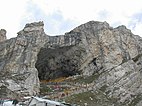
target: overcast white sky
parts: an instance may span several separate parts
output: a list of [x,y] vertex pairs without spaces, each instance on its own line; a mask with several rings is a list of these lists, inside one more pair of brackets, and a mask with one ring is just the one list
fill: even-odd
[[45,27],[44,25],[45,31],[48,35],[59,35],[69,31],[79,25],[92,20],[97,21],[107,21],[111,26],[116,27],[123,24],[123,25],[127,26],[127,28],[131,29],[133,33],[142,36],[142,0],[0,0],[0,29],[3,29],[2,28],[7,30],[7,37],[9,38],[17,36],[17,32],[21,30],[25,25],[26,23],[30,23],[36,21],[44,21]]

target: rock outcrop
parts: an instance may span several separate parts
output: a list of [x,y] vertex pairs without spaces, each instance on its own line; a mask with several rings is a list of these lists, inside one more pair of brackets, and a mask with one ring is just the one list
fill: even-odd
[[37,23],[27,24],[23,30],[19,32],[18,31],[18,36],[15,38],[10,39],[0,43],[0,85],[1,87],[5,87],[10,91],[9,94],[5,91],[0,91],[5,93],[4,97],[5,96],[13,97],[17,96],[26,95],[34,95],[39,92],[39,85],[38,72],[36,68],[35,69],[35,64],[37,59],[37,55],[40,50],[41,47],[43,46],[47,39],[47,37],[44,32],[43,25],[44,25],[43,22],[39,22]]
[[5,29],[1,29],[0,32],[0,42],[7,40],[6,39],[6,30]]
[[31,95],[38,94],[39,90],[39,80],[44,80],[55,79],[55,78],[72,76],[78,74],[86,75],[89,76],[99,72],[99,78],[93,82],[97,84],[93,87],[95,92],[103,87],[107,97],[109,98],[113,98],[116,100],[114,104],[118,106],[134,105],[140,106],[142,103],[139,98],[142,98],[142,79],[141,75],[142,67],[142,38],[134,34],[128,29],[123,25],[116,28],[110,27],[108,23],[104,22],[91,21],[89,22],[79,26],[71,31],[59,36],[49,36],[44,33],[43,22],[27,24],[23,30],[19,32],[17,37],[5,41],[0,43],[0,88],[1,86],[0,93],[1,93],[4,89],[5,93],[0,94],[5,96],[14,96]]

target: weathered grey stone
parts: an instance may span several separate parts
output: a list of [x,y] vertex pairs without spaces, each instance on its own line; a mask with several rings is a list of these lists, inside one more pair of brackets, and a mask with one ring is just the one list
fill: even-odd
[[[142,88],[142,81],[141,77],[142,69],[142,38],[131,33],[132,32],[123,25],[116,28],[110,27],[108,23],[104,22],[91,21],[82,25],[81,25],[69,32],[65,33],[65,35],[57,36],[47,36],[44,32],[43,26],[43,22],[39,22],[28,24],[25,26],[23,30],[19,32],[17,37],[0,43],[0,78],[1,80],[0,85],[2,88],[6,88],[13,92],[17,95],[33,95],[39,93],[39,80],[46,80],[53,79],[61,77],[66,77],[78,74],[87,75],[89,76],[98,73],[99,75],[95,82],[94,91],[103,89],[103,93],[104,92],[108,98],[113,98],[118,101],[114,105],[118,106],[122,106],[133,105],[138,103],[138,106],[141,104],[141,101],[135,101],[136,98],[141,98]],[[10,93],[7,95],[11,96]]]
[[6,30],[5,29],[1,29],[0,32],[0,42],[5,41],[7,39],[6,36]]
[[[13,38],[4,42],[1,42],[0,51],[0,78],[4,81],[0,84],[6,87],[13,92],[18,96],[25,95],[34,95],[38,93],[39,91],[39,83],[38,72],[36,68],[35,69],[36,58],[37,60],[37,55],[47,38],[42,28],[43,28],[43,23],[42,25],[40,21],[38,25],[38,23],[34,23],[26,25],[26,27],[21,31],[19,31],[23,33],[18,33],[18,36],[15,38]],[[10,94],[6,94],[9,96],[10,96]],[[25,29],[25,28],[29,28],[29,29]]]

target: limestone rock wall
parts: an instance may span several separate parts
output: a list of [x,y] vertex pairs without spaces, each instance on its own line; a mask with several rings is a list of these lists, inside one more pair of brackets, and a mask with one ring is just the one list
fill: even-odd
[[[90,21],[77,27],[64,35],[56,36],[49,36],[44,33],[43,22],[39,22],[28,24],[19,32],[17,37],[5,41],[0,43],[0,90],[0,94],[3,90],[2,96],[11,96],[33,95],[38,94],[40,85],[39,84],[39,80],[47,80],[56,78],[61,77],[66,77],[78,74],[89,75],[89,76],[95,74],[96,72],[100,74],[100,76],[97,80],[94,89],[99,89],[104,86],[106,87],[106,92],[110,90],[113,94],[109,94],[109,96],[119,97],[120,101],[118,102],[124,102],[129,99],[131,94],[136,95],[141,92],[141,80],[142,58],[142,38],[133,34],[132,32],[123,25],[116,28],[111,28],[107,22]],[[117,89],[117,92],[114,92],[116,87],[121,89]],[[123,94],[127,94],[126,98]]]
[[9,96],[13,97],[14,96],[29,95],[34,95],[38,93],[39,91],[39,85],[38,72],[36,68],[35,69],[35,64],[37,59],[37,55],[40,50],[40,49],[44,44],[46,41],[47,36],[45,34],[43,28],[43,22],[41,22],[37,23],[27,24],[23,30],[19,32],[17,37],[0,43],[0,78],[1,78],[0,82],[0,86],[6,87],[6,88],[10,90],[9,95],[6,91],[5,94],[5,96]]

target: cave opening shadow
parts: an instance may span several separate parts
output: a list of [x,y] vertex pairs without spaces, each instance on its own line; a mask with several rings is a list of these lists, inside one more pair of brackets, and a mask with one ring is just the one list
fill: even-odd
[[37,60],[35,66],[38,71],[38,74],[39,80],[46,80],[57,79],[57,78],[73,76],[73,75],[80,74],[78,71],[79,63],[78,65],[79,61],[79,56],[77,59],[75,52],[75,50],[72,50],[72,46],[68,46],[64,47],[59,47],[55,49],[51,48],[41,48],[40,51],[37,56]]

